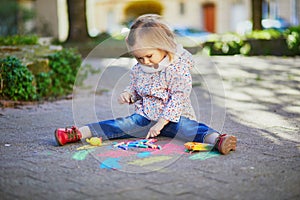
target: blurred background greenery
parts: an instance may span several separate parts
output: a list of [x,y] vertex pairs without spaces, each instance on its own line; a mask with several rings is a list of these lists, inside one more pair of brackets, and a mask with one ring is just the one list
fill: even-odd
[[[178,41],[195,53],[206,47],[206,50],[212,47],[212,42],[216,42],[210,51],[210,55],[214,55],[214,50],[223,49],[223,54],[241,53],[236,49],[230,51],[225,49],[243,45],[245,40],[270,40],[284,38],[289,38],[288,46],[295,51],[295,46],[299,37],[298,32],[300,13],[300,0],[229,0],[225,1],[219,0],[176,0],[172,1],[164,0],[160,1],[156,0],[57,0],[50,1],[44,0],[0,0],[0,39],[1,45],[11,45],[35,43],[25,36],[33,35],[38,37],[37,44],[49,45],[53,44],[75,48],[84,56],[98,44],[108,39],[111,43],[107,45],[107,52],[112,47],[111,57],[115,57],[114,53],[120,46],[120,51],[124,51],[125,45],[123,40],[133,19],[143,14],[152,13],[162,15],[176,35]],[[26,37],[5,37],[14,35],[21,35]],[[280,53],[276,55],[291,55],[291,53]],[[246,54],[247,47],[244,47],[242,53]],[[252,45],[249,41],[246,46]]]

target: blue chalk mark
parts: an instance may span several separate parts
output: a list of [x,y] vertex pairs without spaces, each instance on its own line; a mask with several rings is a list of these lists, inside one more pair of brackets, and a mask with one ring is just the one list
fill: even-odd
[[107,150],[112,150],[113,148],[114,147],[109,145],[107,146],[106,147]]
[[147,157],[151,155],[151,152],[140,152],[142,153],[138,153],[137,156],[137,157],[142,158],[143,158]]
[[119,163],[120,158],[109,158],[105,159],[100,165],[100,168],[105,169],[120,169],[121,167],[121,165]]

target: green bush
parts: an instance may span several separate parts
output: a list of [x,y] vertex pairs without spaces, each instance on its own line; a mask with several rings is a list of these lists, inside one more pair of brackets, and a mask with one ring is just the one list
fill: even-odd
[[55,53],[48,56],[49,60],[49,65],[51,69],[52,70],[48,73],[52,81],[51,90],[51,95],[54,96],[61,96],[67,94],[68,94],[72,91],[74,82],[75,82],[77,72],[81,64],[81,57],[79,53],[75,50],[73,49],[64,49],[61,51],[59,51]]
[[51,97],[52,91],[52,80],[49,73],[42,72],[42,73],[37,74],[35,77],[36,81],[36,85],[38,97],[40,99],[44,98],[48,98]]
[[210,55],[230,55],[239,54],[240,52],[240,50],[243,45],[244,44],[243,39],[240,35],[232,33],[229,33],[218,36],[215,36],[208,42],[204,44],[204,47],[208,50]]
[[22,64],[21,61],[14,57],[10,56],[0,60],[0,81],[1,85],[0,92],[0,97],[4,99],[19,100],[35,100],[37,96],[36,89],[34,85],[34,77],[31,72],[27,69],[27,67]]
[[49,62],[50,71],[44,72],[39,73],[34,76],[31,72],[18,58],[10,56],[0,60],[0,95],[1,99],[18,100],[22,100],[26,101],[31,100],[36,100],[59,97],[64,96],[72,92],[73,87],[76,77],[77,72],[81,64],[81,58],[80,54],[76,51],[72,49],[64,49],[48,56]]
[[300,54],[300,27],[292,27],[283,32],[277,30],[271,29],[258,31],[254,31],[247,35],[247,42],[250,48],[246,55],[265,55],[288,56],[294,56]]
[[248,34],[246,36],[247,39],[265,39],[263,40],[277,39],[282,38],[282,33],[280,31],[273,29],[268,29],[264,30],[255,30]]
[[292,27],[288,29],[283,33],[277,30],[273,29],[253,31],[245,36],[241,36],[236,34],[231,34],[229,33],[221,35],[215,35],[214,37],[204,44],[204,50],[208,52],[209,55],[232,55],[236,54],[251,55],[266,55],[287,56],[291,56],[300,55],[300,26]]
[[0,36],[0,45],[33,45],[38,44],[38,37],[35,35],[15,35],[11,36],[4,36],[6,37]]
[[293,26],[295,27],[291,27],[285,31],[284,36],[285,34],[287,44],[289,49],[295,54],[298,55],[300,55],[300,26]]

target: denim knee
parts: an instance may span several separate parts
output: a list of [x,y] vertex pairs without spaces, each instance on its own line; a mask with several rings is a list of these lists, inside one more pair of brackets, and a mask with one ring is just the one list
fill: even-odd
[[88,125],[92,132],[93,136],[104,137],[104,139],[111,139],[134,137],[140,137],[140,136],[145,134],[145,130],[151,122],[151,121],[144,117],[138,114],[134,114],[126,117],[122,117],[114,119],[102,121],[96,123],[88,124]]
[[214,132],[218,132],[213,129],[202,123],[200,123],[194,120],[189,119],[185,117],[181,117],[178,123],[170,122],[162,131],[162,136],[171,137],[172,137],[185,141],[203,142],[206,135]]

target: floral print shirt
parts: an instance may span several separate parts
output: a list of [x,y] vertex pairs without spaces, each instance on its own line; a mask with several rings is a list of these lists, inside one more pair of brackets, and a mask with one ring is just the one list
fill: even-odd
[[192,80],[190,70],[194,64],[191,54],[185,50],[180,46],[178,46],[176,54],[172,62],[169,62],[169,57],[164,58],[159,64],[158,70],[138,63],[132,67],[130,75],[130,86],[125,90],[132,94],[135,101],[135,112],[151,120],[157,121],[160,117],[170,121],[175,122],[179,121],[180,116],[184,116],[191,119],[195,120],[195,114],[191,104],[190,95],[192,88]]

